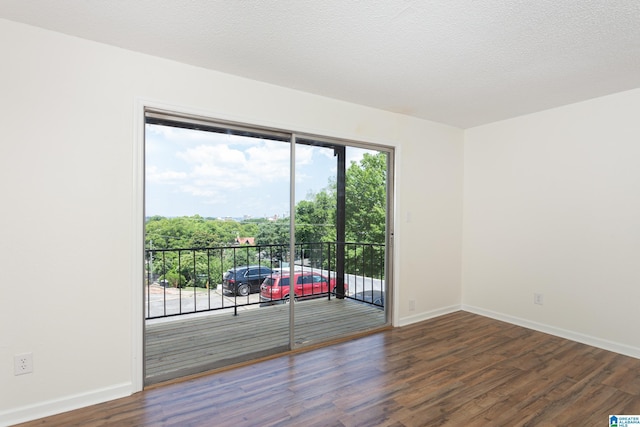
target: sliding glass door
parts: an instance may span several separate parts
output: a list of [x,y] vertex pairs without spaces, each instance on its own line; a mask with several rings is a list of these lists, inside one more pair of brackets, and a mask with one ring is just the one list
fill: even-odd
[[[386,278],[388,203],[387,179],[389,162],[388,153],[365,148],[350,146],[343,142],[318,138],[300,137],[296,139],[295,198],[294,234],[296,250],[296,296],[293,327],[294,345],[301,346],[346,336],[384,326],[388,323],[388,310],[385,310]],[[301,192],[297,187],[306,183],[314,183],[312,188],[307,184]]]
[[291,349],[385,326],[389,323],[388,269],[390,250],[391,151],[381,151],[353,143],[178,114],[150,109],[145,116],[145,380],[146,384],[242,362]]

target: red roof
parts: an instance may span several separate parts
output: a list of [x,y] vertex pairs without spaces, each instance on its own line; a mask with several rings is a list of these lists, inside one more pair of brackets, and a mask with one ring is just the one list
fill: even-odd
[[235,240],[236,243],[240,244],[255,245],[255,237],[237,237]]

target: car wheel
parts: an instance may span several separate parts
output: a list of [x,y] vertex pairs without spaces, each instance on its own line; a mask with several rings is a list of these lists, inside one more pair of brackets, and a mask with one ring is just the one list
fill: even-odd
[[236,291],[237,295],[244,296],[245,296],[249,295],[250,291],[250,288],[248,284],[244,283],[238,286]]

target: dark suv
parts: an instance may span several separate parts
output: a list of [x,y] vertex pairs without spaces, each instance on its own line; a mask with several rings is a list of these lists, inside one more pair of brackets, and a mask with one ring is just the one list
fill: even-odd
[[249,266],[233,268],[224,273],[222,287],[223,292],[241,296],[246,296],[252,293],[256,293],[260,292],[260,286],[266,277],[270,277],[274,272],[267,266],[255,266]]

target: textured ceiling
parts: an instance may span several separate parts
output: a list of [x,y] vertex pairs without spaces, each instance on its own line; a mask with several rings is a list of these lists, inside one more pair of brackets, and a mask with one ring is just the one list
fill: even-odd
[[0,17],[178,61],[343,100],[466,128],[620,91],[640,87],[640,0],[209,0],[1,0]]

